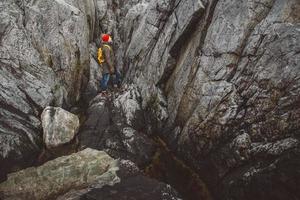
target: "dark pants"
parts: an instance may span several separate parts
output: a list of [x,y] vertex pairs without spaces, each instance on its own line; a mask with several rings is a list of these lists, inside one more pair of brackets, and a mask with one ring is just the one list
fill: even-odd
[[101,90],[103,91],[107,90],[109,81],[111,76],[112,76],[112,80],[114,85],[118,85],[118,87],[120,86],[121,82],[121,76],[120,72],[116,71],[116,73],[112,75],[108,73],[103,74],[103,76],[101,82],[100,81],[101,86]]

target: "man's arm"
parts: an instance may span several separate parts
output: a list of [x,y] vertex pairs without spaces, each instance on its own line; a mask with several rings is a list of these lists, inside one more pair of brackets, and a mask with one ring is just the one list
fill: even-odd
[[112,60],[114,56],[112,55],[112,51],[107,47],[104,46],[103,48],[103,52],[104,54],[105,60],[108,65],[110,73],[114,73],[114,64],[113,60]]

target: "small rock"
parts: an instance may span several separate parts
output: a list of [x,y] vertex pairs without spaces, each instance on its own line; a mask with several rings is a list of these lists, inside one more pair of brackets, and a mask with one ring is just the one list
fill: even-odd
[[43,112],[41,116],[42,120],[42,124],[44,133],[43,138],[45,144],[47,148],[51,149],[62,145],[68,143],[74,138],[78,131],[80,126],[79,119],[77,116],[60,108],[56,107],[46,107]]

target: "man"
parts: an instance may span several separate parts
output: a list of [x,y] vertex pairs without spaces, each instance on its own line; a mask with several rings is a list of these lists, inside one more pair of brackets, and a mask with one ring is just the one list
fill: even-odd
[[120,87],[121,78],[120,73],[116,68],[115,65],[115,60],[114,53],[112,47],[112,40],[111,36],[107,34],[103,34],[102,37],[102,44],[100,48],[98,50],[98,59],[99,63],[103,70],[103,74],[101,82],[101,90],[103,94],[106,94],[110,77],[113,77],[113,82],[114,88]]

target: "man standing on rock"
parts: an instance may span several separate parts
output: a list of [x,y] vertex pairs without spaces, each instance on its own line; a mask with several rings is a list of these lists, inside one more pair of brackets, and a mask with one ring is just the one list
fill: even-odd
[[114,88],[120,87],[121,81],[121,77],[120,72],[116,69],[115,64],[115,59],[113,49],[111,43],[112,45],[112,39],[110,35],[108,34],[103,34],[102,37],[102,44],[100,48],[98,50],[98,61],[103,70],[101,84],[101,90],[103,94],[107,94],[106,93],[108,86],[109,81],[111,76],[114,78],[112,79]]

